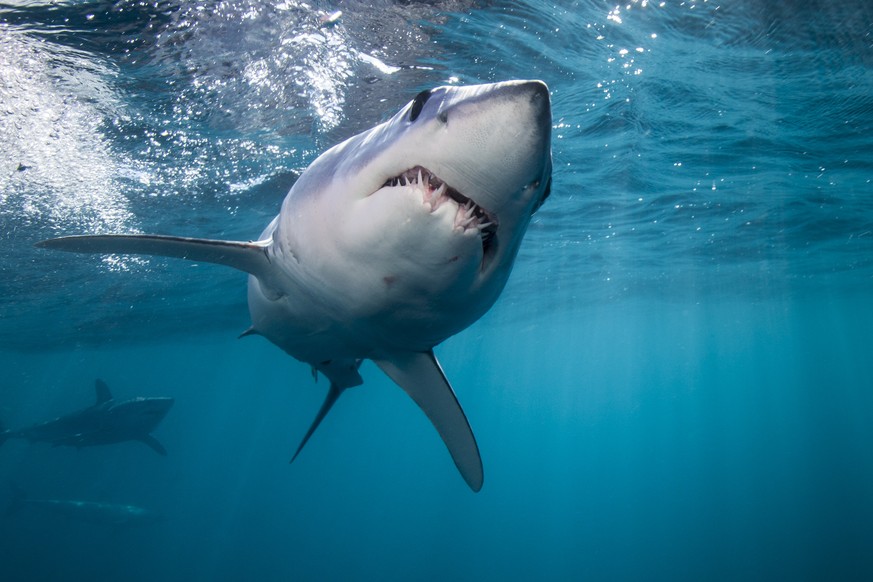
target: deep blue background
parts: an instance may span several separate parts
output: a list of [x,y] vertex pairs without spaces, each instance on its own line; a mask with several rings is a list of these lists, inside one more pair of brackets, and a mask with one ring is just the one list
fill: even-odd
[[[81,523],[26,509],[0,518],[0,580],[643,579],[871,579],[873,567],[873,152],[873,13],[866,3],[675,2],[614,4],[593,2],[396,5],[389,3],[284,3],[148,4],[136,2],[0,5],[0,275],[0,420],[14,429],[91,404],[95,377],[105,379],[117,397],[173,396],[177,402],[155,434],[170,452],[164,459],[137,442],[77,451],[11,440],[0,448],[0,505],[20,486],[32,499],[80,499],[141,505],[163,515],[159,523],[126,528]],[[243,275],[219,267],[160,260],[104,259],[35,251],[31,243],[56,234],[134,230],[233,239],[257,237],[299,172],[324,148],[389,116],[425,86],[528,77],[546,79],[553,93],[555,170],[552,196],[533,221],[510,284],[490,314],[436,350],[478,437],[485,466],[485,488],[474,495],[461,480],[436,433],[410,400],[369,363],[362,368],[366,384],[346,394],[293,467],[287,463],[328,388],[312,382],[309,370],[260,338],[235,339],[248,326]],[[319,30],[317,12],[344,9],[340,25]]]

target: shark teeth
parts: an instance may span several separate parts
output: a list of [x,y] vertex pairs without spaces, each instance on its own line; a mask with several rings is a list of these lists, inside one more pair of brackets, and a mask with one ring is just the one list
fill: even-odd
[[437,176],[425,168],[416,166],[386,181],[382,187],[411,187],[421,190],[424,206],[433,212],[450,201],[454,202],[457,207],[454,224],[456,229],[463,231],[475,229],[482,235],[483,244],[489,241],[496,232],[497,222],[489,213],[473,201],[449,186]]

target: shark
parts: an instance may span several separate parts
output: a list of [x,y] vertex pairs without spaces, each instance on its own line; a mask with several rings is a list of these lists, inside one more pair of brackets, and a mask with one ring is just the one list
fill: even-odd
[[125,526],[154,523],[161,520],[161,516],[154,511],[136,505],[83,500],[65,499],[30,499],[20,488],[15,487],[13,491],[13,497],[5,512],[7,518],[17,514],[21,509],[26,507],[50,515],[55,515],[76,521],[109,526]]
[[4,430],[0,425],[0,445],[10,438],[23,438],[33,442],[45,442],[57,446],[74,446],[78,448],[133,440],[142,442],[161,455],[167,456],[166,449],[151,433],[164,418],[174,403],[174,399],[169,397],[140,397],[120,402],[115,401],[106,383],[98,378],[95,382],[96,400],[92,406],[50,420],[17,430]]
[[305,169],[282,201],[280,212],[254,241],[228,241],[155,234],[81,234],[40,241],[36,247],[80,253],[158,255],[225,265],[248,273],[247,298],[252,325],[242,336],[260,335],[329,380],[327,395],[292,458],[292,463],[344,391],[362,384],[361,362],[369,359],[410,396],[434,426],[464,480],[474,492],[482,488],[484,475],[480,452],[470,424],[433,350],[437,345],[473,324],[492,307],[506,285],[531,217],[551,193],[551,101],[546,83],[536,80],[513,80],[490,84],[442,86],[421,91],[391,118],[326,150]]

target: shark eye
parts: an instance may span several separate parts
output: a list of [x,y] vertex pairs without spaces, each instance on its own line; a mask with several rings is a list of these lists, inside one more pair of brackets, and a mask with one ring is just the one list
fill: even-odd
[[410,122],[415,122],[420,114],[423,107],[431,95],[431,90],[426,90],[421,92],[413,99],[410,111],[410,115],[409,118]]

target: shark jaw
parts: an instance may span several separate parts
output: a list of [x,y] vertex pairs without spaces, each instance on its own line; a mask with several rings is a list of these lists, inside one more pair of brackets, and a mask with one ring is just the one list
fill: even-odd
[[386,181],[382,188],[402,188],[421,197],[422,206],[432,214],[446,204],[455,207],[453,230],[459,234],[473,233],[479,235],[482,245],[483,269],[487,260],[491,255],[492,243],[497,231],[498,224],[497,219],[471,199],[451,187],[427,169],[420,166],[416,166]]

